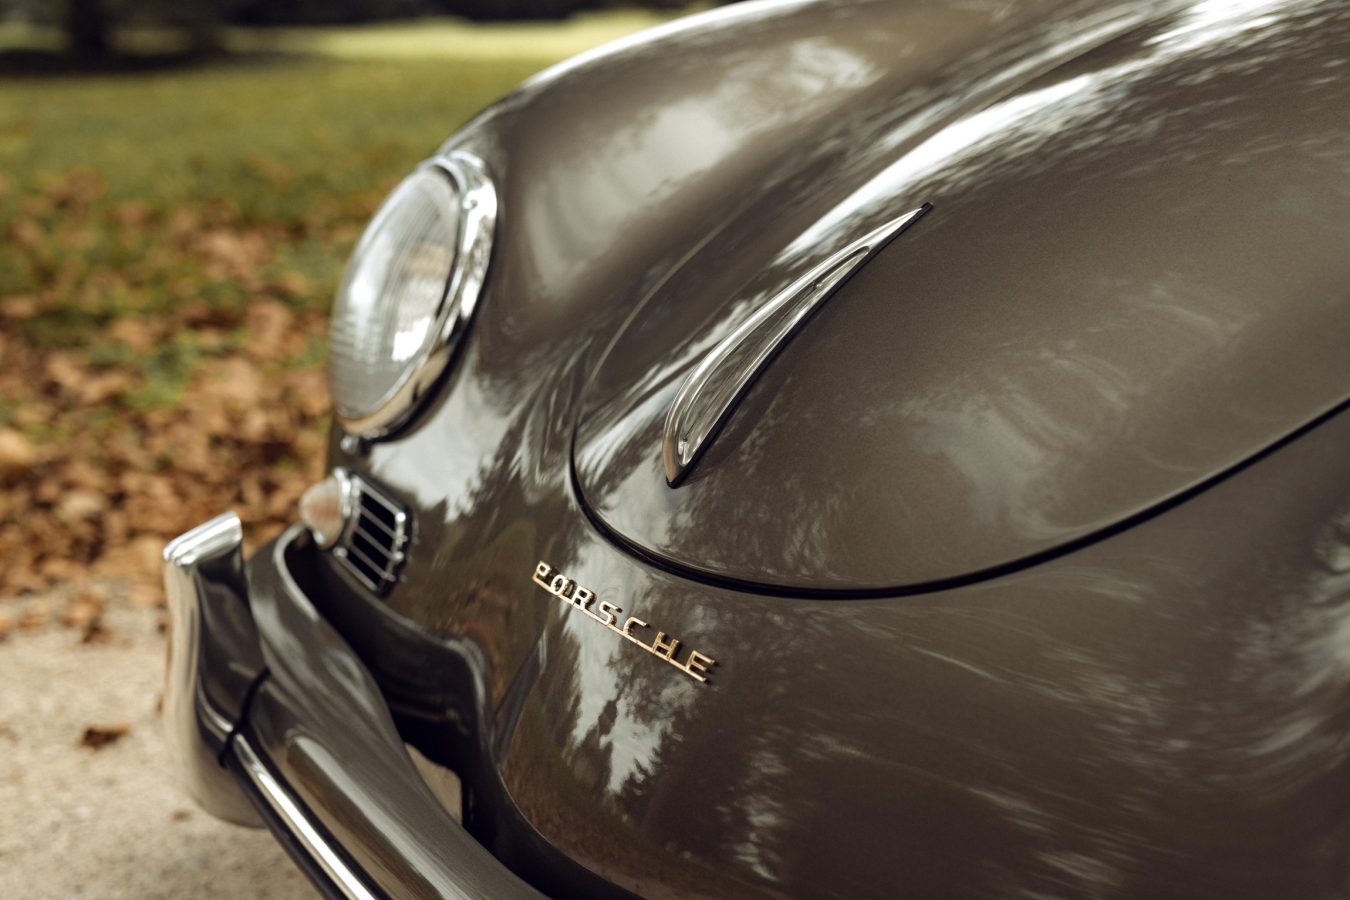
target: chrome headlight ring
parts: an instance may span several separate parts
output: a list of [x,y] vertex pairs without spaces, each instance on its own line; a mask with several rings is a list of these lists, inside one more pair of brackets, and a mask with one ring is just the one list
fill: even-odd
[[[377,242],[398,211],[406,186],[430,172],[446,176],[453,185],[456,209],[451,213],[457,225],[454,242],[454,257],[429,333],[390,386],[376,402],[357,406],[346,402],[335,366],[348,364],[359,374],[362,366],[358,358],[336,359],[343,348],[335,336],[330,353],[330,375],[335,417],[345,432],[367,439],[383,438],[407,422],[419,403],[454,359],[468,327],[487,278],[498,208],[497,195],[484,161],[466,151],[456,151],[430,159],[392,193],[372,220],[351,258],[334,309],[334,332],[338,327],[348,295],[373,242]],[[348,349],[351,357],[368,356],[371,349],[369,345]],[[399,297],[380,297],[380,304],[400,303]],[[376,346],[374,350],[389,352],[389,347]]]

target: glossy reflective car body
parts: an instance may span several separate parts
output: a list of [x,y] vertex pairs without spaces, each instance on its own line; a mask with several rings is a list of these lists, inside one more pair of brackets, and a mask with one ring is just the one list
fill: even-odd
[[923,896],[1342,896],[1350,880],[1350,248],[1350,7],[1339,3],[951,3],[817,2],[738,3],[581,58],[533,79],[457,133],[437,155],[480,162],[495,194],[490,259],[470,320],[435,351],[442,375],[406,401],[389,434],[332,433],[329,466],[364,486],[327,551],[298,526],[244,565],[228,518],[182,538],[167,554],[176,624],[169,711],[182,768],[207,808],[244,818],[240,787],[323,888],[350,896]]

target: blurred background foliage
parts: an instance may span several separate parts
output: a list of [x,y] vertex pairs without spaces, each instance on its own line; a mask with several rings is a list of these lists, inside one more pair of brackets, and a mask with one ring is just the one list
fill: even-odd
[[213,45],[221,29],[228,26],[281,26],[348,25],[446,15],[481,21],[563,19],[579,12],[620,7],[674,11],[688,5],[680,0],[288,0],[284,3],[273,0],[0,0],[0,18],[63,29],[67,51],[77,55],[90,56],[117,52],[117,30],[128,27],[147,26],[181,29],[199,49]]
[[[384,194],[470,116],[547,64],[677,14],[667,9],[591,9],[603,0],[394,0],[274,3],[246,0],[71,0],[70,4],[0,0],[0,560],[0,637],[7,628],[62,618],[94,635],[109,583],[158,601],[158,554],[165,540],[227,507],[240,511],[254,543],[293,519],[297,496],[321,471],[326,437],[325,316],[346,255]],[[581,8],[564,21],[487,24],[443,16],[556,16]],[[99,36],[71,17],[100,15]],[[441,17],[376,21],[430,12]]]

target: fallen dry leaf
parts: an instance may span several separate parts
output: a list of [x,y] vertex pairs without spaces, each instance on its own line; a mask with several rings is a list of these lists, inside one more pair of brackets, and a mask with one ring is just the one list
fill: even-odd
[[105,643],[109,642],[113,633],[104,625],[101,617],[96,617],[85,626],[81,638],[81,643],[86,644]]
[[48,358],[46,368],[46,375],[49,380],[61,388],[72,390],[76,388],[88,378],[88,372],[73,353],[53,353]]
[[[326,380],[313,351],[326,332],[325,316],[310,304],[332,287],[310,274],[276,265],[286,244],[298,240],[351,244],[370,210],[357,205],[333,206],[300,231],[244,218],[233,204],[214,202],[159,209],[106,197],[106,179],[86,168],[16,189],[0,212],[0,235],[22,248],[32,270],[0,300],[0,546],[0,601],[11,627],[36,628],[58,621],[97,641],[104,635],[101,610],[82,597],[81,585],[110,580],[131,605],[162,605],[160,553],[166,541],[228,508],[240,512],[250,543],[293,522],[299,492],[321,474],[329,411]],[[333,266],[341,264],[341,247],[335,247]]]
[[88,490],[72,490],[64,494],[59,501],[58,512],[59,518],[66,523],[70,523],[95,517],[107,509],[108,505],[108,498],[100,492]]
[[20,432],[4,427],[0,432],[0,474],[12,474],[26,472],[33,464],[36,458],[36,454],[31,442],[27,437]]
[[162,336],[162,332],[153,320],[142,318],[124,318],[116,321],[108,328],[106,334],[112,340],[125,345],[138,352],[144,353],[152,349]]
[[122,722],[113,724],[88,726],[84,731],[81,741],[81,745],[90,749],[97,750],[117,741],[126,735],[130,729],[129,724]]
[[50,621],[52,614],[52,604],[48,598],[43,597],[30,604],[24,611],[19,620],[19,627],[25,630],[36,630],[42,628]]
[[17,295],[0,299],[0,316],[17,320],[22,320],[37,312],[37,303],[34,297],[24,295]]
[[83,643],[97,642],[106,633],[102,625],[102,616],[106,607],[106,595],[101,591],[91,586],[87,586],[70,601],[62,615],[63,624],[81,631]]

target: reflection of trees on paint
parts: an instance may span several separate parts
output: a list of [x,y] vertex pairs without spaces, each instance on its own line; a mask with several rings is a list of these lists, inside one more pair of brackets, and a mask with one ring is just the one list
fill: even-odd
[[[545,594],[535,598],[528,578],[541,556],[567,563],[575,561],[580,534],[576,529],[553,528],[541,533],[537,523],[567,521],[569,514],[567,491],[557,484],[527,484],[520,456],[539,439],[528,432],[532,420],[501,398],[527,388],[508,375],[505,385],[492,381],[499,374],[474,371],[465,374],[474,380],[457,389],[476,393],[482,402],[465,403],[462,408],[465,433],[495,436],[492,446],[452,444],[464,449],[441,452],[423,490],[436,501],[420,510],[402,584],[385,600],[391,608],[437,636],[469,638],[481,649],[489,663],[488,677],[494,706],[531,652],[552,610]],[[443,482],[435,480],[436,473],[446,473]]]
[[[769,627],[768,617],[738,610],[735,627],[757,637],[721,651],[720,666],[733,666],[741,674],[754,672],[754,682],[762,687],[755,702],[747,704],[745,694],[719,685],[718,670],[714,668],[711,685],[672,686],[672,673],[637,654],[622,653],[618,681],[629,694],[625,708],[635,720],[660,731],[661,739],[647,760],[641,760],[613,798],[618,809],[642,832],[661,836],[680,850],[701,858],[741,858],[756,875],[771,877],[782,868],[781,849],[785,836],[777,795],[784,788],[785,764],[792,756],[792,737],[781,718],[790,708],[778,695],[789,681],[798,638],[785,628]],[[728,636],[733,632],[708,624],[705,634]]]

